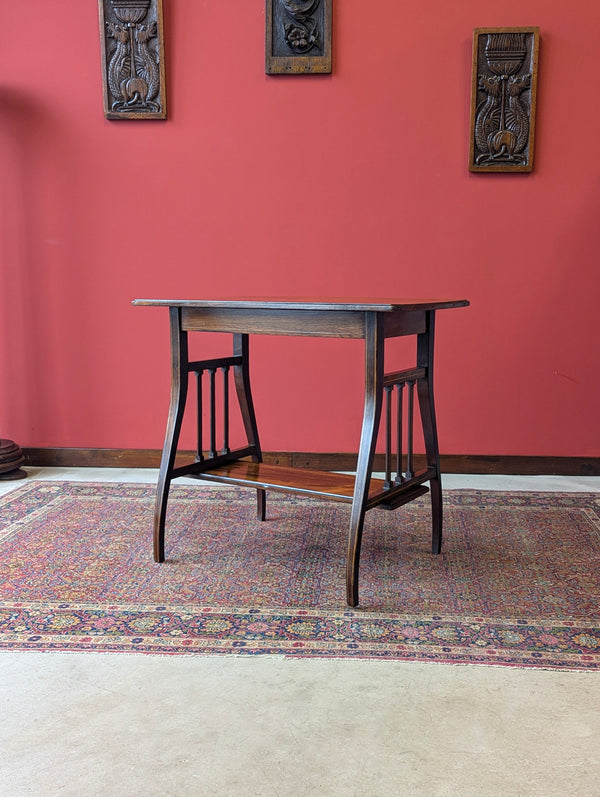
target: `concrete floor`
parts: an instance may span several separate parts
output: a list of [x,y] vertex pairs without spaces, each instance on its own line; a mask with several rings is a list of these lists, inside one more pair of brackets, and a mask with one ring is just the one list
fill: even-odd
[[[169,657],[115,654],[73,654],[0,651],[0,796],[110,797],[224,795],[367,795],[541,797],[576,794],[580,797],[600,797],[600,673],[555,672],[494,667],[367,661],[286,660],[279,657]],[[581,478],[445,476],[444,488],[516,489],[600,491],[600,479]],[[155,482],[156,471],[29,469],[31,478]],[[0,493],[18,486],[15,482],[0,484]]]

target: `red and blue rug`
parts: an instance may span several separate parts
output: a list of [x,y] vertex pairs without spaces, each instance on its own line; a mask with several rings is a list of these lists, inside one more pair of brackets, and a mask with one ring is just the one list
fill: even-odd
[[168,509],[165,564],[154,564],[150,549],[155,488],[151,485],[29,481],[0,499],[0,648],[18,650],[137,652],[156,654],[275,654],[293,657],[366,658],[588,670],[600,669],[600,494],[447,491],[445,495],[445,538],[442,556],[429,554],[429,504],[427,496],[394,512],[373,510],[367,514],[361,562],[361,608],[350,610],[345,604],[345,557],[349,506],[272,493],[268,495],[266,523],[256,521],[253,491],[173,485]]

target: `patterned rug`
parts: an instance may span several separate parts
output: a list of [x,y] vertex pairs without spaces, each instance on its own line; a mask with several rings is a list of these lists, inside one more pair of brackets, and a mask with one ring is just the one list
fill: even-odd
[[151,553],[151,530],[155,489],[153,485],[29,481],[0,499],[0,648],[21,650],[114,651],[172,654],[276,654],[294,657],[368,658],[588,670],[600,669],[600,494],[447,491],[445,495],[445,537],[443,555],[429,554],[429,496],[392,512],[373,510],[367,514],[361,562],[361,608],[350,610],[345,604],[345,557],[349,506],[274,493],[268,495],[266,523],[256,521],[254,493],[239,489],[173,485],[167,522],[166,563],[154,564]]

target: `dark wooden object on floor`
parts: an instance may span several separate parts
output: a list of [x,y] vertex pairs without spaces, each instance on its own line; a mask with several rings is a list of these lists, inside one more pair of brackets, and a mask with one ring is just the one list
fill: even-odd
[[[359,605],[358,579],[362,531],[366,511],[376,507],[392,510],[428,491],[425,483],[430,483],[432,512],[432,553],[440,553],[442,541],[442,495],[433,390],[434,329],[436,310],[469,305],[465,299],[456,301],[269,299],[227,300],[134,300],[134,305],[168,306],[170,317],[172,378],[170,410],[158,481],[154,527],[154,560],[164,562],[165,521],[170,483],[175,477],[188,476],[229,484],[255,487],[258,518],[265,519],[265,491],[273,488],[351,504],[345,596],[350,607]],[[355,477],[304,469],[263,464],[249,378],[249,334],[264,334],[359,339],[365,340],[365,395],[362,431]],[[186,405],[190,373],[197,374],[197,399],[198,443],[195,462],[176,467],[175,458]],[[188,353],[189,332],[224,332],[233,334],[233,354],[221,358],[190,361]],[[417,364],[409,369],[386,374],[384,369],[385,339],[410,335],[417,336]],[[247,440],[243,447],[231,449],[229,442],[229,409],[228,376],[232,369]],[[370,478],[385,394],[386,469],[384,481]],[[413,453],[413,418],[415,390],[418,403],[426,451],[425,465],[420,471],[415,468]],[[217,372],[223,377],[222,446],[217,446],[216,395]],[[203,430],[204,406],[203,375],[208,376],[208,430]],[[202,445],[205,435],[210,440],[207,453]],[[406,428],[406,441],[401,433]]]
[[0,481],[15,480],[21,479],[27,477],[27,472],[19,467],[24,463],[25,459],[23,452],[19,446],[14,441],[6,439],[0,439]]

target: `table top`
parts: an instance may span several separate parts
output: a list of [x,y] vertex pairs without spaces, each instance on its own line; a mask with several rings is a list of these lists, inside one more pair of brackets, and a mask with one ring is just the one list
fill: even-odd
[[158,306],[198,308],[265,310],[283,310],[380,312],[444,309],[468,306],[470,301],[463,299],[456,300],[393,298],[329,298],[285,297],[234,297],[232,298],[187,300],[179,299],[135,299],[132,304],[138,306]]

